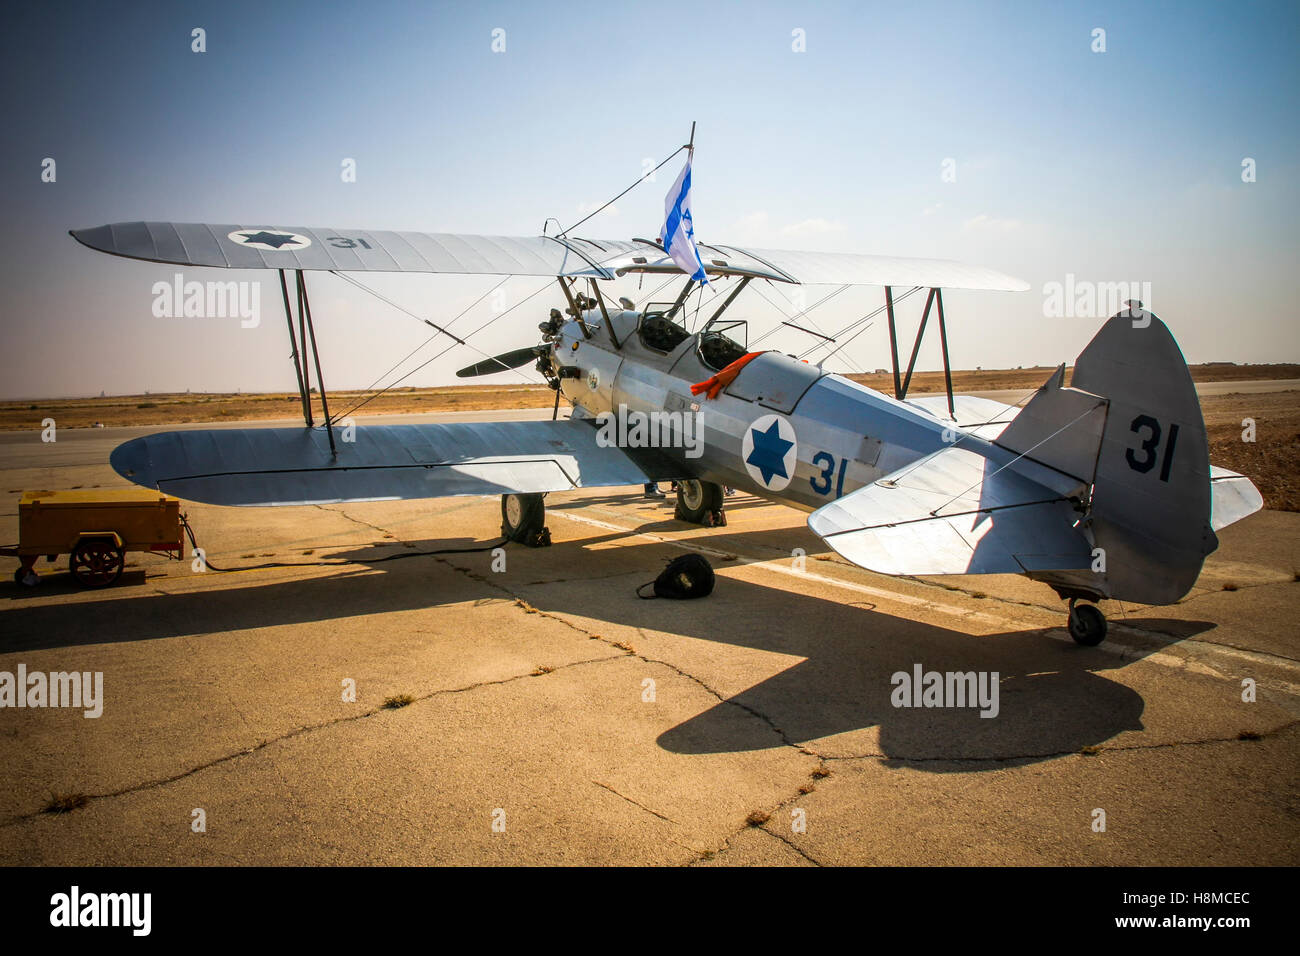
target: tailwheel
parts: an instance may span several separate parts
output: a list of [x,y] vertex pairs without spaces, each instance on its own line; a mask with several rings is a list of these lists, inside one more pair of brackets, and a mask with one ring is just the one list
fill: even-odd
[[545,526],[544,507],[544,495],[539,493],[533,494],[507,494],[502,496],[502,533],[507,539],[532,547],[544,547],[551,545],[550,530]]
[[90,588],[100,588],[109,586],[116,582],[124,569],[126,552],[109,537],[98,537],[80,539],[69,557],[69,569],[80,586]]
[[1071,599],[1069,609],[1068,630],[1075,642],[1083,646],[1096,646],[1104,640],[1107,632],[1107,622],[1101,611],[1093,604],[1076,605],[1076,599]]
[[727,524],[723,515],[723,490],[720,484],[690,479],[677,481],[677,499],[675,517],[681,520],[713,527]]

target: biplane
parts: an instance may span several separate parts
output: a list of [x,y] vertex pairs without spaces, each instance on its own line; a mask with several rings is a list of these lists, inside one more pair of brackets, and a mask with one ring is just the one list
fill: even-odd
[[[996,271],[947,261],[773,250],[698,243],[700,272],[688,276],[659,239],[593,240],[565,234],[512,237],[259,225],[128,222],[71,231],[83,245],[113,255],[177,266],[277,270],[304,416],[303,427],[188,430],[149,435],[123,443],[110,455],[113,469],[136,484],[190,500],[229,506],[296,505],[469,495],[502,495],[503,533],[536,544],[544,528],[544,494],[575,489],[676,481],[678,518],[709,524],[724,523],[724,485],[809,512],[808,524],[831,548],[858,566],[891,575],[1018,574],[1049,584],[1069,606],[1069,632],[1082,645],[1103,641],[1107,622],[1094,603],[1106,597],[1159,606],[1176,602],[1190,590],[1221,529],[1261,508],[1263,499],[1248,478],[1210,465],[1201,407],[1182,354],[1164,322],[1136,303],[1108,320],[1076,360],[1068,386],[1063,365],[1019,407],[952,393],[943,289],[1025,292],[1029,284]],[[305,276],[316,271],[554,277],[565,305],[540,323],[540,342],[477,362],[458,373],[466,378],[533,364],[557,394],[552,421],[354,426],[345,442],[329,412]],[[726,316],[737,296],[754,283],[882,287],[892,362],[894,394],[886,394],[779,351],[750,352],[747,321]],[[703,440],[692,455],[670,443],[601,442],[601,423],[613,415],[671,415],[691,416]],[[947,394],[908,398],[919,349],[932,316],[940,337]],[[601,285],[637,273],[686,279],[677,296],[664,302],[610,301]],[[908,363],[901,365],[894,302],[915,291],[925,295],[924,310]],[[687,300],[703,280],[731,287],[716,309],[687,323]],[[310,371],[314,366],[324,420],[315,422]],[[557,416],[561,398],[572,406],[570,418]]]

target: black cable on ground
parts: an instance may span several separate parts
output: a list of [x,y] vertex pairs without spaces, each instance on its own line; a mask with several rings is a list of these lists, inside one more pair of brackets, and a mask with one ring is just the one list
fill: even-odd
[[[407,558],[438,555],[486,552],[502,547],[511,540],[503,536],[499,541],[485,545],[468,548],[454,548],[419,551],[408,551],[363,561],[345,559],[341,560],[322,560],[310,562],[271,562],[236,568],[223,568],[212,564],[204,554],[204,566],[209,570],[221,573],[271,568],[294,567],[338,566],[353,564],[371,564]],[[181,515],[181,522],[193,550],[198,551],[195,535],[185,516]]]

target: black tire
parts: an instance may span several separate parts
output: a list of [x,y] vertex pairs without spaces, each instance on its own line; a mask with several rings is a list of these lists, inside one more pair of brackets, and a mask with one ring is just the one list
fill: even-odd
[[1107,632],[1107,622],[1101,611],[1095,605],[1078,605],[1071,610],[1069,617],[1069,633],[1075,642],[1083,646],[1096,646],[1104,640]]
[[712,513],[721,511],[724,497],[722,486],[715,483],[691,479],[677,481],[677,499],[675,515],[678,519],[704,525]]
[[79,540],[69,558],[69,569],[79,585],[88,588],[99,588],[111,586],[120,578],[125,564],[125,552],[110,539],[92,537]]
[[545,530],[544,494],[507,494],[502,496],[502,535],[512,541],[528,544],[533,543]]

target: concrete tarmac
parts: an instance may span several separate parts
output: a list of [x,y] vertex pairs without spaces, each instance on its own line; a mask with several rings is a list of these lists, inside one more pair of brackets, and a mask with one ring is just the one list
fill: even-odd
[[[549,495],[550,549],[506,548],[503,570],[490,552],[419,556],[418,551],[491,545],[500,523],[499,498],[467,498],[272,509],[184,506],[212,565],[238,569],[275,561],[292,567],[196,572],[189,563],[135,553],[119,585],[99,592],[76,589],[64,564],[39,563],[43,584],[32,590],[7,583],[17,560],[0,557],[0,670],[103,672],[103,716],[70,709],[0,709],[0,864],[131,864],[1300,864],[1300,639],[1300,514],[1263,512],[1225,530],[1193,593],[1168,609],[1107,603],[1110,637],[1100,648],[1078,648],[1064,632],[1064,608],[1048,587],[1013,576],[893,579],[846,565],[805,528],[804,515],[745,496],[728,500],[728,527],[710,530],[674,521],[671,507],[627,488]],[[18,489],[125,486],[106,464],[112,446],[149,428],[68,431],[51,447],[30,433],[0,435],[0,541],[16,541]],[[996,673],[997,716],[983,718],[976,707],[894,707],[892,676],[922,671]],[[634,590],[687,550],[705,554],[719,574],[715,594],[701,601],[638,600]],[[53,793],[86,797],[71,813],[45,813]]]

